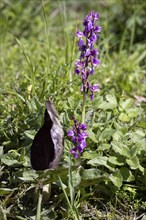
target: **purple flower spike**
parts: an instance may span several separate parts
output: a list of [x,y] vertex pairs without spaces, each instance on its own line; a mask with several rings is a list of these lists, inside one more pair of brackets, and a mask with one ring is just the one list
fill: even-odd
[[82,39],[80,38],[78,42],[78,46],[80,47],[80,46],[84,45],[84,43]]
[[90,86],[90,90],[91,92],[95,92],[98,91],[96,92],[100,91],[99,84],[94,84],[96,85]]
[[92,101],[94,98],[94,92],[99,91],[96,89],[92,89],[92,92],[88,85],[89,83],[89,76],[94,74],[94,70],[100,63],[99,59],[98,58],[99,53],[97,48],[94,48],[94,45],[98,38],[98,35],[101,31],[101,26],[94,25],[99,18],[99,14],[93,11],[92,11],[84,18],[83,22],[84,30],[82,31],[78,30],[75,35],[79,38],[78,43],[78,47],[79,51],[81,51],[79,60],[75,63],[76,68],[75,70],[75,74],[80,75],[82,82],[81,91],[85,92],[83,93],[89,93],[87,92],[91,91],[90,98]]
[[74,115],[72,118],[73,118],[74,123],[73,128],[72,130],[68,130],[68,136],[73,138],[71,139],[74,145],[72,149],[71,148],[70,152],[74,157],[75,158],[79,157],[80,153],[82,153],[84,148],[86,147],[86,139],[88,136],[88,134],[84,131],[88,128],[87,127],[85,124],[81,124],[76,120],[75,119]]
[[93,61],[93,65],[95,66],[99,65],[100,61],[96,58],[94,56]]
[[82,38],[84,36],[83,33],[84,32],[78,31],[77,30],[76,35],[77,37]]
[[92,94],[94,93],[90,94],[90,98],[93,102],[94,98],[94,94]]
[[94,29],[95,34],[96,33],[100,33],[102,28],[100,27],[102,26],[96,26]]
[[73,137],[74,135],[74,134],[73,130],[68,130],[68,131],[67,135]]
[[88,127],[84,124],[81,124],[80,127],[82,130],[86,130],[87,128]]

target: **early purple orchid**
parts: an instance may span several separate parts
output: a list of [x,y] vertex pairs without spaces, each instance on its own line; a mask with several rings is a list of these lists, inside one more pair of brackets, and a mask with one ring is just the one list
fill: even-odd
[[82,153],[84,148],[86,147],[86,139],[88,136],[88,135],[85,131],[87,128],[88,127],[84,124],[79,124],[79,122],[73,117],[72,116],[74,123],[73,128],[72,130],[68,130],[68,136],[72,137],[72,141],[74,144],[73,148],[70,151],[71,154],[73,154],[74,158],[78,158],[80,153]]
[[96,84],[92,85],[89,81],[89,76],[94,74],[94,70],[100,63],[99,59],[98,58],[99,52],[97,48],[94,48],[94,45],[98,38],[98,33],[102,32],[101,31],[101,27],[99,26],[95,26],[95,21],[99,19],[99,14],[92,11],[84,18],[83,23],[84,28],[83,32],[79,30],[75,33],[78,38],[78,46],[80,53],[81,51],[80,56],[78,60],[76,60],[75,64],[76,68],[75,69],[75,73],[76,75],[80,75],[82,80],[81,90],[83,93],[82,114],[82,122],[81,124],[76,120],[74,116],[73,117],[74,124],[72,130],[68,130],[68,136],[72,138],[71,139],[74,145],[72,149],[70,151],[71,154],[73,154],[74,158],[78,158],[79,156],[83,151],[86,146],[86,139],[89,135],[84,131],[88,128],[85,124],[85,111],[86,97],[89,92],[89,96],[92,101],[94,100],[94,92],[99,92],[100,88],[99,84]]
[[99,91],[99,86],[98,84],[98,89],[93,89],[97,87],[97,84],[93,85],[90,85],[88,78],[89,76],[94,74],[94,70],[100,63],[99,59],[98,58],[99,52],[97,48],[94,48],[94,45],[98,38],[98,33],[102,32],[101,31],[101,27],[99,26],[95,26],[95,21],[99,19],[99,14],[92,11],[85,18],[83,22],[84,30],[83,32],[79,30],[76,32],[76,36],[79,38],[78,43],[78,47],[80,52],[81,50],[80,58],[76,61],[75,66],[76,66],[75,70],[75,74],[80,75],[81,75],[82,81],[82,86],[81,91],[85,92],[86,93],[91,92],[90,96],[91,100],[94,100],[94,92]]

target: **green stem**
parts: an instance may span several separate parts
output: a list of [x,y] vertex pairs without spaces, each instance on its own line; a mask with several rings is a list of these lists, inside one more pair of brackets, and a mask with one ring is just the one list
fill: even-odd
[[38,200],[37,209],[36,220],[41,220],[41,211],[42,197],[42,189],[40,186],[39,191]]
[[82,112],[82,124],[86,123],[85,122],[85,111],[86,97],[86,92],[83,92],[83,99]]

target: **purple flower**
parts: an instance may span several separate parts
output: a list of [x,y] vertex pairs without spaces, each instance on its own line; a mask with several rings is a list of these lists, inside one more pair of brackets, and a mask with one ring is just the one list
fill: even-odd
[[99,84],[94,84],[96,85],[90,86],[90,91],[93,92],[101,90],[99,88]]
[[74,135],[74,134],[73,130],[68,130],[68,131],[67,135],[73,137]]
[[101,26],[98,26],[94,27],[94,32],[97,33],[101,32],[101,28],[102,30]]
[[84,148],[86,147],[86,139],[88,136],[88,134],[84,131],[88,128],[87,127],[85,124],[81,124],[76,120],[75,119],[74,115],[72,118],[73,118],[74,123],[73,128],[72,130],[68,130],[68,132],[67,132],[69,137],[72,137],[72,139],[71,139],[74,145],[72,149],[71,148],[70,152],[74,157],[75,158],[79,157],[80,153],[82,153]]
[[80,124],[80,128],[83,130],[86,130],[87,128],[88,127],[84,124]]
[[84,32],[78,31],[77,30],[76,35],[77,37],[82,38],[84,36],[83,33]]
[[94,56],[93,61],[93,65],[95,66],[99,65],[100,61],[96,58]]
[[99,53],[97,48],[94,48],[94,45],[98,38],[98,35],[101,31],[101,26],[99,26],[95,25],[95,23],[99,18],[99,14],[93,11],[92,11],[84,18],[83,22],[84,30],[82,31],[78,30],[75,35],[79,38],[78,43],[78,47],[80,52],[81,51],[79,60],[75,63],[76,68],[75,69],[75,74],[80,75],[82,82],[81,91],[87,93],[91,90],[90,99],[94,100],[94,92],[99,91],[98,89],[93,89],[90,87],[89,89],[89,76],[94,74],[94,70],[100,63],[99,59],[98,58]]

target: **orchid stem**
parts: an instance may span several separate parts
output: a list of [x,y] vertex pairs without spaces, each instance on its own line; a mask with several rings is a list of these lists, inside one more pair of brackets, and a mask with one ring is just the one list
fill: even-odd
[[85,124],[85,111],[86,97],[86,92],[83,92],[83,98],[82,111],[82,124]]

